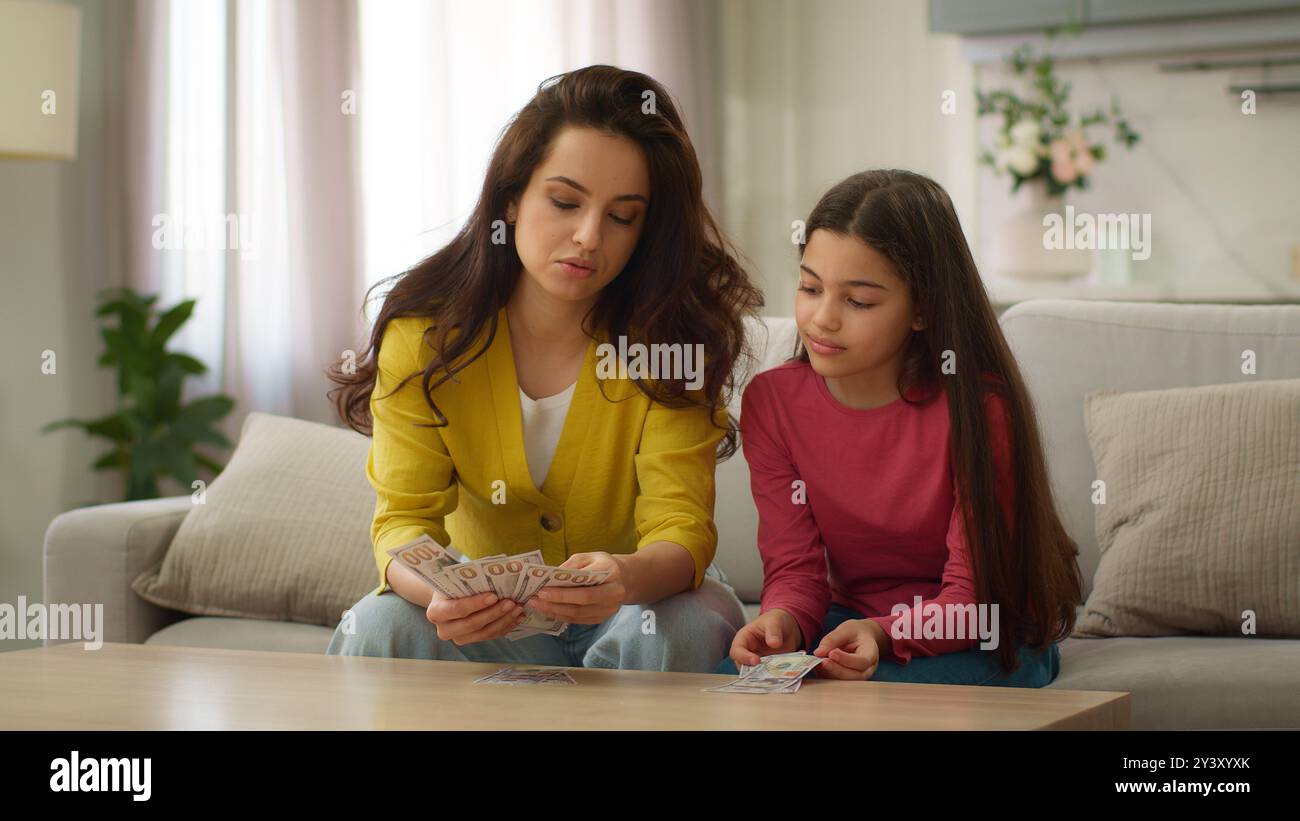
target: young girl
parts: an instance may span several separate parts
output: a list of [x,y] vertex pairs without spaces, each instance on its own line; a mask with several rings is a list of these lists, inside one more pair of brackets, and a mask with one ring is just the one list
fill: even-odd
[[809,650],[822,659],[817,675],[842,679],[1042,687],[1060,670],[1056,642],[1070,634],[1083,587],[1075,549],[1054,510],[1031,401],[990,306],[949,197],[936,183],[918,174],[893,170],[859,173],[824,194],[806,223],[795,312],[799,335],[795,359],[757,376],[743,393],[741,420],[742,442],[760,518],[758,545],[765,566],[761,614],[738,633],[720,673],[775,653]]
[[[338,627],[327,653],[707,672],[723,657],[744,617],[739,600],[711,567],[718,537],[713,520],[715,457],[735,452],[735,434],[724,405],[732,369],[744,341],[743,316],[756,313],[762,298],[731,254],[702,201],[700,167],[672,100],[664,88],[644,74],[593,65],[549,80],[507,126],[492,155],[479,201],[466,225],[449,245],[402,276],[385,299],[370,342],[377,355],[353,375],[334,372],[341,415],[356,429],[374,434],[366,472],[378,496],[371,532],[380,586],[352,608],[354,632]],[[541,592],[530,607],[571,625],[563,634],[504,639],[525,615],[515,602],[488,594],[446,599],[386,552],[425,535],[472,558],[540,550],[547,564],[610,572],[600,586]],[[656,373],[652,379],[600,378],[618,369],[596,367],[621,340],[627,345],[674,343],[709,353],[695,373]]]

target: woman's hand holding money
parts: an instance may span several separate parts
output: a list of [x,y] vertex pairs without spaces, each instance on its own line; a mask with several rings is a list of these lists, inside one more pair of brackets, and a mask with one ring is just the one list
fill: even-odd
[[435,590],[432,599],[426,611],[427,620],[436,625],[439,639],[453,642],[459,646],[499,638],[510,632],[524,617],[523,607],[508,599],[501,600],[493,593],[485,593],[451,600]]
[[624,561],[628,558],[598,551],[571,555],[560,567],[593,571],[609,571],[609,575],[603,583],[582,587],[545,587],[529,601],[529,606],[540,613],[569,623],[596,624],[603,622],[623,606],[626,596]]

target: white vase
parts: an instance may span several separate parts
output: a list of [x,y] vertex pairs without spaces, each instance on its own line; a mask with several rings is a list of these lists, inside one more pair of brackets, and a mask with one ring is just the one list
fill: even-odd
[[1074,227],[1066,218],[1064,196],[1048,195],[1045,180],[1037,179],[1022,184],[1014,196],[1012,214],[995,232],[990,251],[990,265],[993,274],[1021,279],[1060,279],[1086,276],[1091,271],[1093,256],[1092,250],[1044,247],[1048,229],[1044,218],[1049,214],[1059,214],[1065,232],[1074,233]]

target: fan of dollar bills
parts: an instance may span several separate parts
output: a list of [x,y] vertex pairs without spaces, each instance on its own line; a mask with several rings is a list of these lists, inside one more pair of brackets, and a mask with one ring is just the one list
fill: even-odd
[[570,569],[546,565],[539,550],[514,555],[497,555],[471,561],[453,547],[443,547],[426,535],[386,552],[412,570],[443,596],[454,599],[494,592],[500,599],[511,599],[525,608],[525,618],[505,638],[516,640],[539,634],[558,636],[568,627],[567,623],[539,613],[528,606],[528,602],[543,588],[592,586],[604,582],[611,573],[607,570]]

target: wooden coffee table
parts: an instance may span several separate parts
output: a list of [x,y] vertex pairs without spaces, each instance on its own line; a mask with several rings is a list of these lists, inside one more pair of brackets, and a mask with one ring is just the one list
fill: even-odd
[[516,686],[473,684],[474,680],[506,665],[108,643],[90,652],[78,642],[45,648],[0,653],[0,730],[27,729],[147,730],[168,729],[672,729],[788,730],[955,729],[984,730],[1035,729],[1127,729],[1130,719],[1130,694],[1116,692],[808,680],[795,695],[733,695],[701,692],[701,688],[726,682],[726,676],[569,668],[577,686]]

